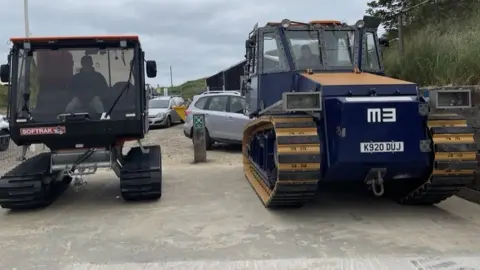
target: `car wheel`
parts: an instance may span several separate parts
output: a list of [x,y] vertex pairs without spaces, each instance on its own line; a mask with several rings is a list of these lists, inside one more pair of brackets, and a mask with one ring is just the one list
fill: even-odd
[[166,126],[167,128],[171,127],[171,117],[169,116],[167,117]]
[[[10,136],[5,136],[7,137],[0,137],[0,152],[7,151],[9,147],[10,140]],[[0,134],[1,136],[8,135],[10,134],[7,131],[3,130],[1,132],[0,130]]]
[[214,143],[211,139],[209,135],[209,133],[207,129],[205,129],[205,133],[206,147],[207,150],[211,150]]

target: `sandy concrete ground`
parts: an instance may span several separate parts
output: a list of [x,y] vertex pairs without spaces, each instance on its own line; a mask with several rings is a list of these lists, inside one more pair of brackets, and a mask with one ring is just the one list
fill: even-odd
[[160,143],[163,147],[164,183],[162,200],[152,203],[125,203],[119,197],[118,179],[111,172],[102,172],[87,178],[88,184],[78,190],[71,188],[56,202],[46,209],[24,212],[0,211],[0,269],[64,269],[303,269],[474,269],[480,265],[480,206],[455,198],[450,199],[437,207],[415,208],[402,206],[380,199],[360,194],[321,192],[315,201],[301,209],[268,210],[264,208],[243,176],[238,150],[220,148],[208,153],[209,163],[192,165],[191,142],[183,136],[180,125],[169,129],[155,130],[149,134],[147,141]]

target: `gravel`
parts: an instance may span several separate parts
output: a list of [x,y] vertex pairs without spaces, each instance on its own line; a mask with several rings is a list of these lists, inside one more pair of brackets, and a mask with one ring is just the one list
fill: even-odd
[[[159,144],[162,149],[162,164],[164,168],[175,166],[185,166],[193,164],[193,146],[192,141],[184,136],[183,131],[183,125],[179,124],[168,128],[163,128],[151,130],[143,141],[143,145],[150,145]],[[221,145],[216,144],[212,150],[207,152],[207,164],[224,165],[228,166],[233,165],[233,166],[241,164],[241,146]],[[16,160],[21,154],[21,148],[11,141],[9,149],[4,152],[0,152],[0,175],[2,175],[20,162]],[[28,151],[27,157],[34,156],[49,149],[41,145],[36,145]],[[124,151],[128,151],[129,147],[138,145],[136,142],[128,142]]]
[[[189,165],[193,163],[193,142],[183,134],[183,123],[169,128],[163,128],[151,130],[143,141],[144,145],[150,145],[159,144],[162,149],[162,165],[166,166]],[[207,152],[207,163],[227,165],[238,165],[242,163],[241,152],[241,146],[215,144],[212,150]],[[132,145],[135,146],[137,142],[128,142],[127,147]]]

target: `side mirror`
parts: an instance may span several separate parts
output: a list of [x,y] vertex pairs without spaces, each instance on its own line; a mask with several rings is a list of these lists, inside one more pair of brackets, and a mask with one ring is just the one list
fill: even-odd
[[364,23],[366,28],[370,28],[377,29],[380,25],[382,21],[382,19],[378,17],[370,16],[365,15],[363,18]]
[[157,74],[157,67],[156,62],[152,60],[148,60],[147,62],[146,60],[146,69],[147,77],[150,78],[155,78]]
[[10,66],[9,64],[5,64],[0,66],[0,81],[3,83],[9,83],[10,81]]
[[236,113],[245,115],[247,111],[246,109],[241,109],[243,110],[240,110],[237,112]]
[[24,102],[28,103],[28,102],[30,99],[30,93],[28,92],[24,93],[23,94],[23,98]]
[[255,42],[251,40],[246,40],[245,45],[245,46],[247,50],[251,48],[255,47]]
[[379,45],[382,47],[389,47],[389,42],[388,38],[384,38],[383,37],[379,38]]

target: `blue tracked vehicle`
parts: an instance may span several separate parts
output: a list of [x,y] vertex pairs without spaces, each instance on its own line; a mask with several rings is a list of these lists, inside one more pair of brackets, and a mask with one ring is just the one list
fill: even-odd
[[[403,204],[427,205],[438,203],[454,194],[473,180],[476,164],[476,145],[474,141],[473,130],[462,116],[452,113],[452,109],[471,107],[471,92],[434,92],[435,98],[426,98],[421,95],[415,83],[385,77],[380,48],[382,44],[388,47],[388,42],[378,39],[376,32],[380,22],[374,17],[365,17],[354,25],[349,25],[336,21],[314,21],[307,23],[284,20],[280,23],[267,23],[263,28],[256,25],[246,41],[246,61],[243,91],[248,103],[248,113],[254,120],[244,128],[243,141],[243,159],[245,176],[265,206],[300,206],[314,197],[320,183],[333,182],[344,184],[355,182],[364,183],[376,196],[385,196]],[[462,105],[459,101],[469,101]]]

